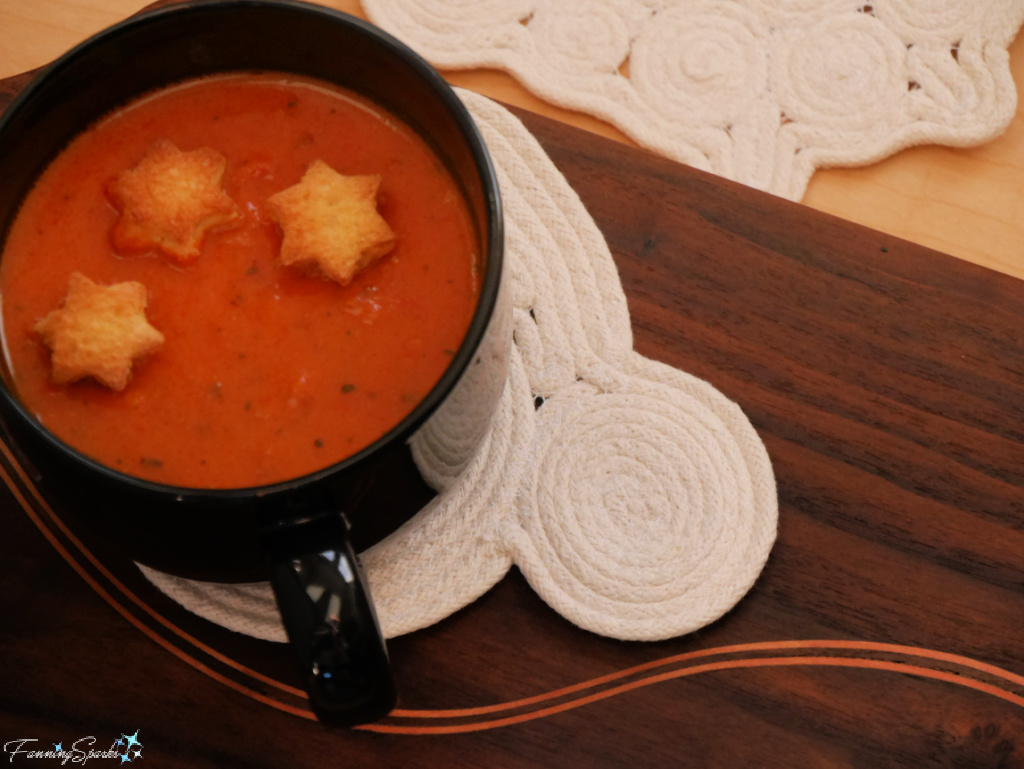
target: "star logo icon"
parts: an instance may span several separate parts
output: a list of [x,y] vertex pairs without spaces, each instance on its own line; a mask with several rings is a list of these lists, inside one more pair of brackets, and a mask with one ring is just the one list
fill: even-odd
[[120,747],[124,747],[124,753],[119,753],[121,764],[133,761],[134,759],[142,757],[141,749],[144,747],[138,739],[139,729],[132,735],[122,734],[120,738],[114,742]]
[[60,753],[62,750],[62,742],[60,743],[56,743],[54,744],[55,752]]

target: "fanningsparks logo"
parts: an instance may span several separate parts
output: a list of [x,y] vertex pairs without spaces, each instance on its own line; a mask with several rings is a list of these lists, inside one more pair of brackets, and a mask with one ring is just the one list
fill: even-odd
[[96,749],[97,739],[93,736],[83,737],[67,745],[63,742],[52,743],[52,749],[34,738],[26,738],[11,740],[4,744],[4,753],[9,756],[9,762],[13,763],[17,759],[44,759],[59,760],[62,765],[68,763],[81,764],[92,759],[118,759],[119,765],[142,758],[142,745],[138,738],[139,729],[132,735],[123,734],[111,743],[110,747],[105,750]]

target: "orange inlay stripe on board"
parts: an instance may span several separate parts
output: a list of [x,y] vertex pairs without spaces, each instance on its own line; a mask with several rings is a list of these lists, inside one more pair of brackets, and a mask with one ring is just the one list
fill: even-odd
[[663,682],[708,672],[747,668],[797,666],[818,666],[875,669],[940,680],[980,691],[1024,708],[1024,698],[992,685],[952,673],[909,664],[872,659],[802,656],[728,660],[708,663],[662,673],[549,707],[509,717],[451,725],[425,726],[390,724],[374,724],[359,728],[382,733],[416,735],[433,735],[475,732],[508,726],[542,718],[574,709],[627,692]]
[[[310,711],[285,704],[247,688],[211,669],[169,642],[139,620],[126,609],[95,580],[53,534],[35,512],[16,486],[4,467],[0,464],[0,475],[32,521],[54,548],[92,589],[123,617],[148,637],[177,657],[201,672],[222,683],[263,703],[284,711],[307,718],[314,719],[313,715]],[[76,547],[81,545],[76,541]]]
[[905,656],[938,660],[977,670],[1024,687],[1024,677],[994,666],[964,656],[917,647],[873,642],[830,640],[795,640],[750,643],[704,649],[663,658],[590,680],[549,692],[504,703],[481,707],[445,710],[409,710],[395,711],[393,715],[422,718],[458,718],[492,714],[521,708],[562,697],[629,677],[645,671],[706,657],[774,651],[833,649],[847,651],[897,654]]
[[[159,614],[138,597],[114,576],[84,545],[68,528],[43,497],[14,456],[5,442],[0,441],[0,450],[17,472],[22,482],[32,493],[35,500],[54,522],[62,533],[116,589],[155,620],[184,640],[220,662],[260,681],[294,696],[305,699],[309,696],[302,690],[285,684],[242,665],[195,638]],[[22,505],[29,513],[29,504],[18,495]],[[42,524],[30,511],[30,515],[38,527]],[[4,474],[7,485],[13,490],[13,483]]]

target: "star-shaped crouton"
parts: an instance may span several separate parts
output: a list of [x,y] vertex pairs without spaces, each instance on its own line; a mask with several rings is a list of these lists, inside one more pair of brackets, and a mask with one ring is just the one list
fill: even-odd
[[71,273],[67,294],[62,307],[51,312],[34,326],[51,351],[52,379],[60,385],[88,377],[92,377],[115,391],[123,390],[129,380],[133,364],[137,359],[153,352],[165,341],[163,335],[148,323],[145,313],[147,302],[146,288],[141,283],[130,281],[107,286],[99,285],[80,273]]
[[168,140],[157,140],[136,167],[118,174],[108,191],[121,216],[111,232],[115,248],[121,251],[142,252],[156,249],[181,262],[188,262],[198,257],[203,239],[209,230],[235,222],[241,215],[239,208],[221,188],[227,161],[218,151],[206,148],[183,152]]
[[357,273],[392,250],[396,235],[378,212],[376,199],[381,180],[379,175],[342,175],[318,159],[308,169],[299,183],[272,196],[266,203],[271,216],[280,226],[283,232],[280,260],[284,264],[320,272],[343,285],[347,285]]

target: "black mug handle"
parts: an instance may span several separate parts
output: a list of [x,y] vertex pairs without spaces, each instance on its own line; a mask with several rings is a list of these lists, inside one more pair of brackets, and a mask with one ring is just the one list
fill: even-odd
[[314,713],[326,725],[348,727],[378,721],[395,707],[397,696],[386,648],[367,584],[349,538],[349,522],[338,512],[283,520],[263,530],[263,547],[269,561],[271,583],[289,640],[296,657]]

